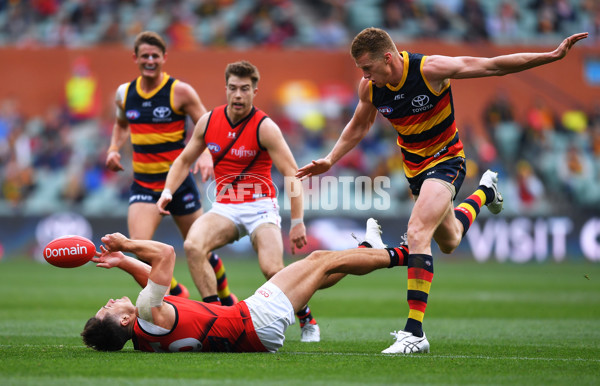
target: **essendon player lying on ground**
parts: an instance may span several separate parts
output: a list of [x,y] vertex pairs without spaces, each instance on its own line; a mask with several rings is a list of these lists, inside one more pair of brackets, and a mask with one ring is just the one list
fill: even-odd
[[[88,320],[82,333],[84,344],[97,350],[108,351],[120,350],[129,339],[133,340],[134,348],[141,351],[162,352],[197,351],[260,352],[275,352],[284,344],[286,328],[295,322],[294,313],[304,307],[317,289],[331,287],[347,274],[362,275],[378,269],[399,265],[406,255],[402,248],[386,248],[381,239],[379,226],[375,220],[368,219],[364,245],[374,248],[360,248],[343,251],[316,251],[278,272],[249,298],[229,307],[216,305],[165,295],[169,287],[175,263],[174,247],[159,242],[148,240],[132,240],[119,233],[110,234],[101,238],[104,245],[93,260],[100,267],[108,268],[117,267],[130,274],[144,289],[140,292],[135,305],[126,296],[116,300],[110,299],[93,317]],[[132,253],[142,260],[148,261],[150,265],[121,253]]]

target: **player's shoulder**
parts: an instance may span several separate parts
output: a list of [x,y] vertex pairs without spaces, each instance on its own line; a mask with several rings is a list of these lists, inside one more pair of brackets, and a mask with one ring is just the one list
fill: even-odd
[[125,96],[129,87],[130,83],[131,82],[129,82],[119,85],[116,91],[115,99],[117,103],[121,103],[125,100]]
[[193,87],[189,84],[185,82],[180,80],[176,80],[173,85],[173,90],[176,98],[180,98],[183,100],[194,99],[194,100],[199,98],[198,94]]
[[358,94],[360,99],[363,100],[370,100],[370,98],[372,87],[371,81],[367,79],[363,78],[362,78],[359,83],[358,88]]

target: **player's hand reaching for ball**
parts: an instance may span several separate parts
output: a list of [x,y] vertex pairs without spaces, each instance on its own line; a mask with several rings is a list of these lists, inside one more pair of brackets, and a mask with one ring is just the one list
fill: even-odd
[[126,257],[122,252],[118,251],[108,251],[105,247],[101,245],[100,247],[101,251],[96,253],[96,257],[92,257],[91,261],[97,264],[97,267],[107,268],[108,269],[119,266],[119,265]]
[[116,233],[108,234],[101,238],[101,240],[104,244],[104,246],[107,252],[114,252],[119,251],[126,250],[125,244],[130,240],[125,236],[117,231]]

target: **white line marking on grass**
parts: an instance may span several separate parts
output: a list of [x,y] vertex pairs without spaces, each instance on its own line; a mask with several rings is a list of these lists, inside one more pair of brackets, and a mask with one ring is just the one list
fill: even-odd
[[[531,357],[499,357],[476,355],[443,355],[421,354],[408,355],[402,354],[361,353],[333,352],[278,352],[277,355],[319,355],[342,356],[363,356],[386,357],[394,357],[426,359],[438,358],[445,359],[472,359],[495,360],[513,360],[518,361],[522,360],[533,361],[552,361],[569,362],[573,361],[580,362],[588,362],[599,363],[600,359],[574,358],[553,358]],[[5,345],[0,344],[0,348],[35,347],[67,348],[84,349],[89,349],[85,346],[51,345],[35,345],[31,344],[15,345]]]
[[562,361],[567,362],[571,361],[594,362],[600,362],[600,359],[574,358],[552,358],[530,357],[498,357],[474,355],[443,355],[421,354],[392,354],[370,353],[349,353],[327,352],[283,352],[278,354],[303,355],[316,355],[349,356],[367,356],[396,357],[407,357],[425,359],[429,358],[460,359],[473,359],[496,360],[510,360],[549,361]]

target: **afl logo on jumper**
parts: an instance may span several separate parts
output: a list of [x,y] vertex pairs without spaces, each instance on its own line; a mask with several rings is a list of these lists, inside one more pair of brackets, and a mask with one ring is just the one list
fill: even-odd
[[379,107],[378,110],[381,114],[385,115],[389,115],[393,110],[391,107],[387,106],[381,106],[383,107]]
[[211,153],[216,153],[220,152],[221,149],[219,145],[215,143],[209,143],[208,142],[207,147]]
[[415,97],[414,97],[411,102],[412,106],[417,107],[417,108],[426,106],[429,102],[429,97],[426,95],[419,95]]
[[153,112],[154,117],[158,118],[159,119],[164,119],[168,118],[171,114],[171,110],[169,107],[163,106],[159,106],[154,109]]
[[140,112],[136,110],[128,110],[126,113],[126,115],[127,119],[132,120],[134,120],[140,117]]

